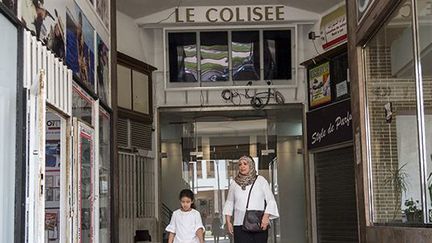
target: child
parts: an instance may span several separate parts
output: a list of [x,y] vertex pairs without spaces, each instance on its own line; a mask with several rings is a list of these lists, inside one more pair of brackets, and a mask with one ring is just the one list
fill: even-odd
[[169,232],[169,238],[168,243],[204,243],[204,226],[203,226],[200,214],[197,210],[194,209],[194,195],[192,191],[188,189],[183,189],[180,193],[179,197],[181,208],[173,212],[170,223],[166,228],[166,231]]

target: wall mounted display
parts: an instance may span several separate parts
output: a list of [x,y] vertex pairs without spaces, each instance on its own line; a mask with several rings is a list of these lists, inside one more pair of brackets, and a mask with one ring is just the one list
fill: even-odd
[[330,71],[330,62],[326,62],[308,70],[308,74],[309,92],[309,101],[310,107],[316,107],[323,104],[329,103],[331,100],[330,72]]
[[109,29],[110,15],[110,1],[108,0],[96,0],[96,10],[102,21],[107,28],[108,29]]
[[227,81],[229,77],[228,54],[228,32],[202,32],[200,35],[200,44],[201,66],[201,81]]
[[67,9],[67,16],[66,26],[67,32],[67,43],[66,62],[68,66],[73,72],[74,79],[79,81],[93,91],[95,90],[94,77],[94,52],[94,29],[79,7],[75,4],[74,9]]
[[47,0],[43,1],[25,0],[22,2],[21,13],[21,20],[30,31],[33,31],[37,38],[45,44],[55,55],[61,59],[64,59],[65,55],[65,40],[66,0]]
[[17,0],[0,0],[1,4],[2,3],[8,8],[15,14],[17,13]]
[[109,50],[105,43],[102,40],[98,34],[97,37],[97,91],[99,97],[104,103],[109,105],[110,103],[110,94],[109,89],[110,91],[109,62]]

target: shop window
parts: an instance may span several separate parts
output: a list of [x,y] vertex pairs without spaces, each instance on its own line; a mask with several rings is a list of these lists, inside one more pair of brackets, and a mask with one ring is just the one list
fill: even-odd
[[92,97],[88,95],[85,91],[76,85],[74,83],[73,89],[73,93],[72,112],[73,116],[78,118],[86,122],[90,125],[92,125],[93,120],[92,116],[93,112],[93,103],[94,101]]
[[417,121],[419,117],[417,113],[417,103],[415,70],[413,65],[414,55],[412,31],[413,25],[411,16],[405,14],[405,6],[411,7],[411,1],[405,1],[401,8],[397,9],[386,24],[379,30],[375,36],[367,45],[365,49],[366,85],[369,129],[369,154],[372,176],[373,222],[378,223],[401,223],[414,224],[423,222],[422,215],[420,168]]
[[170,78],[171,82],[197,82],[197,50],[196,33],[168,33],[169,45],[169,62]]
[[201,71],[201,81],[227,81],[229,77],[228,56],[228,36],[227,32],[200,32],[200,49]]
[[420,47],[419,45],[421,56],[421,62],[423,95],[424,115],[425,134],[423,138],[425,142],[425,146],[426,180],[426,202],[425,209],[427,210],[429,218],[427,220],[428,223],[432,223],[432,70],[430,67],[432,63],[432,52],[431,48],[432,44],[431,25],[432,17],[430,9],[431,7],[431,2],[426,0],[418,0],[417,2],[419,25],[418,31]]
[[264,31],[264,72],[266,80],[271,80],[280,79],[287,80],[291,79],[291,69],[287,67],[291,67],[291,31],[287,30],[277,30],[275,31]]
[[243,80],[258,80],[260,76],[260,60],[259,31],[237,31],[232,33],[232,63],[233,68],[232,75],[232,79],[236,81]]
[[99,220],[99,234],[100,242],[110,242],[110,224],[111,220],[110,209],[111,208],[110,203],[111,196],[110,193],[110,178],[111,150],[110,135],[111,127],[110,123],[111,121],[110,114],[100,107],[99,118],[99,185],[99,205],[100,209]]

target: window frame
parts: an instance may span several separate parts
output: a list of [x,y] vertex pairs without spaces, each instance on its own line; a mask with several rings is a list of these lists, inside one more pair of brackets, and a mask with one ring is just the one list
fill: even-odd
[[[427,196],[427,171],[428,165],[426,153],[426,142],[425,119],[425,115],[430,114],[424,110],[424,99],[423,95],[424,85],[423,74],[421,69],[423,63],[421,58],[419,20],[419,15],[417,7],[417,0],[410,0],[411,6],[413,12],[410,18],[411,24],[410,28],[412,40],[413,70],[413,80],[416,87],[415,96],[416,107],[415,109],[417,133],[415,134],[418,144],[417,143],[418,162],[420,171],[419,175],[420,183],[420,207],[422,210],[423,221],[417,223],[391,222],[377,222],[374,214],[375,212],[374,201],[375,203],[373,172],[374,168],[372,154],[372,144],[371,111],[369,103],[370,98],[367,91],[369,87],[367,78],[365,78],[363,90],[360,91],[363,93],[364,100],[362,104],[365,114],[362,120],[365,126],[366,157],[367,167],[367,188],[365,188],[364,193],[368,198],[366,206],[368,211],[366,211],[368,219],[365,223],[369,226],[388,226],[406,228],[428,228],[432,227],[432,220],[429,220],[429,211],[432,207],[428,205]],[[363,76],[367,77],[367,49],[372,40],[376,37],[376,34],[390,22],[393,14],[403,6],[404,2],[400,2],[385,15],[385,20],[381,22],[374,33],[369,35],[361,47],[361,59],[360,63],[364,66],[359,70]],[[398,112],[402,114],[408,114],[404,111]]]
[[[131,70],[130,71],[131,75],[130,77],[131,79],[131,109],[126,108],[119,106],[118,108],[120,116],[128,118],[142,120],[147,124],[151,124],[153,117],[153,89],[152,72],[156,70],[156,68],[152,66],[140,61],[120,52],[117,52],[117,64]],[[148,113],[144,113],[134,110],[133,103],[134,105],[133,90],[133,72],[135,71],[147,75],[148,79]]]
[[290,88],[298,86],[299,72],[300,69],[298,59],[298,24],[289,24],[285,25],[237,26],[225,26],[211,27],[207,26],[197,27],[169,27],[163,28],[164,58],[164,70],[163,74],[164,84],[164,90],[169,91],[206,90],[221,90],[235,86],[238,88],[247,88],[246,84],[250,81],[232,81],[232,74],[229,75],[229,81],[219,81],[215,82],[201,81],[201,62],[197,63],[198,71],[198,78],[197,82],[170,82],[169,73],[169,42],[168,33],[191,32],[196,33],[197,59],[200,60],[200,32],[222,32],[226,31],[228,34],[228,66],[231,71],[232,69],[232,31],[259,31],[260,41],[260,80],[251,80],[255,88],[268,88],[267,82],[264,78],[264,47],[263,43],[264,31],[272,31],[291,30],[291,66],[292,70],[291,79],[277,80],[272,80],[272,87],[277,88]]

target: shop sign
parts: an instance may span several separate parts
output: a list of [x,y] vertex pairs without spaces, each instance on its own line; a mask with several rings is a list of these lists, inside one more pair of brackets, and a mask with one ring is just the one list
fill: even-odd
[[322,46],[325,51],[344,42],[347,40],[347,30],[346,13],[345,4],[334,11],[324,16],[321,20],[321,25],[320,30],[321,38],[323,42]]
[[329,103],[331,100],[331,94],[330,71],[330,62],[326,62],[318,66],[312,68],[308,70],[309,94],[309,100],[311,108],[316,107],[323,104]]
[[328,146],[344,142],[350,141],[353,139],[352,122],[352,117],[350,104],[350,100],[348,98],[347,100],[318,109],[307,113],[307,135],[308,149],[314,149]]
[[285,6],[281,5],[276,6],[252,6],[222,7],[197,8],[193,7],[177,8],[175,11],[175,23],[189,23],[202,22],[217,23],[244,22],[256,22],[279,21],[285,21]]

